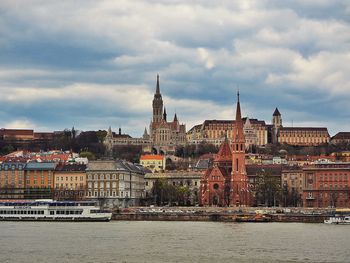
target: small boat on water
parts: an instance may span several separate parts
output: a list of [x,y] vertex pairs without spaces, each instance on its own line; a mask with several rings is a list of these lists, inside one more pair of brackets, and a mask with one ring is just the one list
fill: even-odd
[[95,202],[83,201],[64,201],[42,200],[25,200],[1,201],[0,199],[0,221],[110,221],[112,214],[111,212],[102,210],[97,206]]
[[324,223],[329,224],[335,224],[350,225],[350,216],[336,216],[332,217],[328,218],[330,219],[324,220]]
[[336,209],[334,216],[332,216],[328,219],[323,221],[325,222],[323,223],[330,224],[335,224],[350,225],[350,209],[346,208],[344,209]]

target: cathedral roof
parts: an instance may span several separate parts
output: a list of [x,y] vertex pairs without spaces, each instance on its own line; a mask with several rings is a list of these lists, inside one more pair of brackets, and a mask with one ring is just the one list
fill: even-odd
[[232,153],[231,148],[229,144],[229,142],[227,138],[226,137],[224,141],[221,145],[218,153],[215,158],[216,163],[217,162],[224,161],[231,161],[232,159]]

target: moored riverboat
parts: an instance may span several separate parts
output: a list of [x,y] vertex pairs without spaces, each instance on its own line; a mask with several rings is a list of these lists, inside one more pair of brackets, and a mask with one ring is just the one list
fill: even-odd
[[335,215],[330,217],[329,219],[325,220],[324,219],[324,223],[329,224],[337,224],[346,225],[350,225],[350,209],[336,209],[335,214]]
[[340,217],[342,216],[337,216],[333,217],[328,218],[330,219],[324,220],[324,223],[329,224],[335,224],[350,225],[350,216]]
[[97,206],[95,202],[83,201],[64,201],[42,200],[25,200],[1,201],[0,199],[0,220],[5,221],[110,221],[112,213],[107,211],[102,210]]

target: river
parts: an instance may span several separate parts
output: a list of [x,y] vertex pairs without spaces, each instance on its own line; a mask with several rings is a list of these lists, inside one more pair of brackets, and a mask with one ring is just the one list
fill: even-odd
[[175,222],[113,221],[105,223],[22,222],[0,222],[0,262],[89,262],[93,263],[108,262],[250,262],[350,262],[350,226],[315,224],[289,223],[228,223],[206,222]]

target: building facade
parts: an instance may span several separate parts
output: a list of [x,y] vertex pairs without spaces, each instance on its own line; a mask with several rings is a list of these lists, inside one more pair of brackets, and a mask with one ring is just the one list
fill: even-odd
[[24,171],[25,169],[26,163],[18,162],[6,162],[0,164],[0,199],[20,199],[24,198],[25,179],[25,175]]
[[86,172],[87,180],[86,178],[87,186],[87,198],[90,199],[99,200],[104,203],[104,205],[111,207],[130,206],[139,204],[140,199],[144,197],[144,171],[141,167],[119,160],[98,160],[89,162]]
[[152,173],[145,173],[145,183],[146,197],[152,196],[152,190],[157,180],[165,180],[169,184],[175,186],[184,186],[188,187],[190,194],[189,200],[191,205],[196,205],[199,201],[199,192],[200,182],[203,174],[201,172],[191,171],[186,171],[180,172],[176,171],[176,172]]
[[[234,120],[206,120],[203,124],[195,126],[187,132],[187,139],[188,143],[194,144],[198,144],[204,141],[205,142],[212,144],[218,147],[223,143],[226,137],[228,138],[230,142],[232,141],[233,133],[235,122]],[[259,120],[255,119],[250,119],[247,117],[242,119],[244,123],[243,128],[245,139],[245,145],[246,149],[253,146],[262,146],[268,143],[268,130],[266,125],[264,121]]]
[[153,172],[157,172],[164,171],[165,169],[166,162],[165,157],[164,155],[155,155],[147,154],[145,155],[141,155],[140,160],[140,164],[144,167],[148,168],[149,169]]
[[303,168],[304,175],[303,178],[303,202],[304,206],[309,207],[350,207],[350,163],[320,163],[309,166]]
[[331,143],[334,144],[346,143],[350,143],[350,132],[338,132],[336,135],[331,138]]
[[140,138],[134,138],[127,134],[122,134],[121,132],[121,128],[119,128],[119,130],[118,134],[115,134],[112,130],[110,126],[107,132],[107,133],[107,134],[104,140],[104,144],[106,147],[107,151],[111,154],[113,150],[114,146],[126,146],[130,145],[137,146],[142,146],[143,151],[149,151],[151,150],[151,146],[152,144],[146,129],[142,137]]
[[54,178],[55,189],[54,194],[56,200],[80,200],[84,199],[85,195],[86,185],[86,164],[77,164],[73,163],[71,164],[59,164],[56,168]]
[[24,198],[29,199],[42,199],[53,198],[54,180],[54,174],[57,164],[55,163],[45,163],[31,162],[26,164],[25,169],[25,193]]

